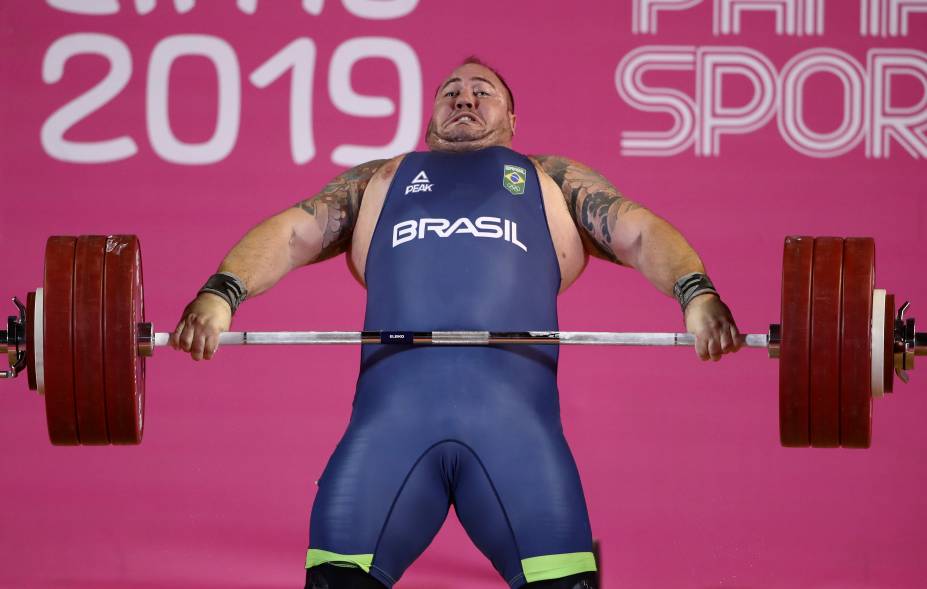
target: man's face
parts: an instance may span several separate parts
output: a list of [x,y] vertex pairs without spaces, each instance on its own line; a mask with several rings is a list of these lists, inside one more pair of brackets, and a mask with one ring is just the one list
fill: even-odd
[[442,84],[435,98],[433,113],[428,129],[426,141],[431,149],[443,151],[469,151],[493,145],[511,146],[511,141],[515,126],[515,115],[510,112],[506,90],[497,76],[484,66],[473,64],[467,64],[455,70]]

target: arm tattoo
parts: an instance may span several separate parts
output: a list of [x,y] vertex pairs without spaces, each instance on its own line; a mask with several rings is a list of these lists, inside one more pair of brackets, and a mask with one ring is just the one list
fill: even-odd
[[322,234],[322,248],[314,261],[321,261],[346,251],[351,242],[352,235],[364,192],[372,176],[388,160],[375,160],[350,169],[337,177],[324,187],[320,193],[295,205],[314,217]]
[[604,177],[590,168],[567,158],[556,156],[532,156],[545,172],[552,177],[561,189],[574,220],[584,232],[595,249],[593,253],[619,264],[624,264],[617,257],[612,248],[612,235],[622,216],[629,212],[642,207],[626,198]]

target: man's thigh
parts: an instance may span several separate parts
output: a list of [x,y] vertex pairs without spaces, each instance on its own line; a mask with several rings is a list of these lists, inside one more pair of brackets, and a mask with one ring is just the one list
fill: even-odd
[[440,445],[416,436],[408,429],[403,436],[390,430],[391,425],[349,428],[319,480],[319,490],[313,506],[310,524],[310,540],[306,566],[310,569],[327,563],[341,568],[352,567],[374,578],[385,586],[391,587],[409,566],[431,542],[446,518],[450,503],[448,482],[439,450]]
[[512,588],[534,587],[533,582],[550,581],[596,571],[590,524],[578,471],[558,423],[549,426],[539,423],[527,424],[510,421],[494,431],[485,431],[468,446],[468,452],[462,454],[453,491],[455,510],[468,535]]

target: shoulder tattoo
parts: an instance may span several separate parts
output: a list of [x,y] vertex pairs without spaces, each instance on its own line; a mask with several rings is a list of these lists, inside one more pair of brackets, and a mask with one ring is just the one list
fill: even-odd
[[317,194],[294,205],[315,218],[322,233],[322,248],[315,261],[320,261],[334,256],[346,251],[351,241],[353,230],[364,192],[370,180],[376,172],[387,160],[376,160],[362,164],[343,173],[330,182]]
[[638,204],[626,198],[603,176],[589,167],[564,157],[556,156],[533,156],[540,166],[560,187],[574,220],[585,232],[601,257],[620,263],[611,246],[613,230],[624,214],[642,207]]

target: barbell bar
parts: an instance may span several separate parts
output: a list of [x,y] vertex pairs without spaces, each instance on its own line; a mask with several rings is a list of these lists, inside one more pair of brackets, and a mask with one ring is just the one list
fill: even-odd
[[[44,394],[50,441],[57,445],[140,444],[143,434],[146,360],[156,348],[168,345],[170,333],[155,332],[152,323],[145,321],[141,253],[138,237],[130,235],[109,236],[53,236],[47,241],[43,287],[29,293],[25,305],[13,298],[19,314],[8,318],[6,331],[0,331],[0,353],[6,353],[11,369],[0,372],[0,378],[13,378],[26,371],[29,388]],[[765,333],[740,334],[743,347],[767,350],[771,358],[779,358],[780,442],[787,447],[870,447],[873,398],[892,392],[894,374],[906,383],[916,355],[927,355],[927,334],[917,332],[914,318],[905,318],[907,302],[896,313],[894,295],[875,287],[875,253],[873,239],[795,236],[784,239],[781,319]],[[695,336],[684,333],[639,333],[539,331],[500,332],[488,331],[308,331],[300,332],[230,332],[219,334],[220,345],[344,344],[401,345],[561,345],[694,346]]]
[[[226,332],[219,335],[219,345],[296,345],[335,344],[433,345],[503,345],[520,344],[543,345],[605,345],[628,346],[695,346],[695,337],[687,333],[618,332],[573,332],[551,331],[501,332],[479,331],[432,331],[428,332],[382,331],[363,331],[359,332],[339,331],[316,332],[312,331],[292,332]],[[743,346],[753,348],[769,348],[769,334],[741,334],[740,340]],[[160,347],[168,345],[170,333],[159,332],[149,336],[141,336],[144,343],[152,336],[154,342],[147,347]],[[149,329],[150,324],[145,324],[142,329]],[[148,355],[153,355],[148,351],[142,351]]]

